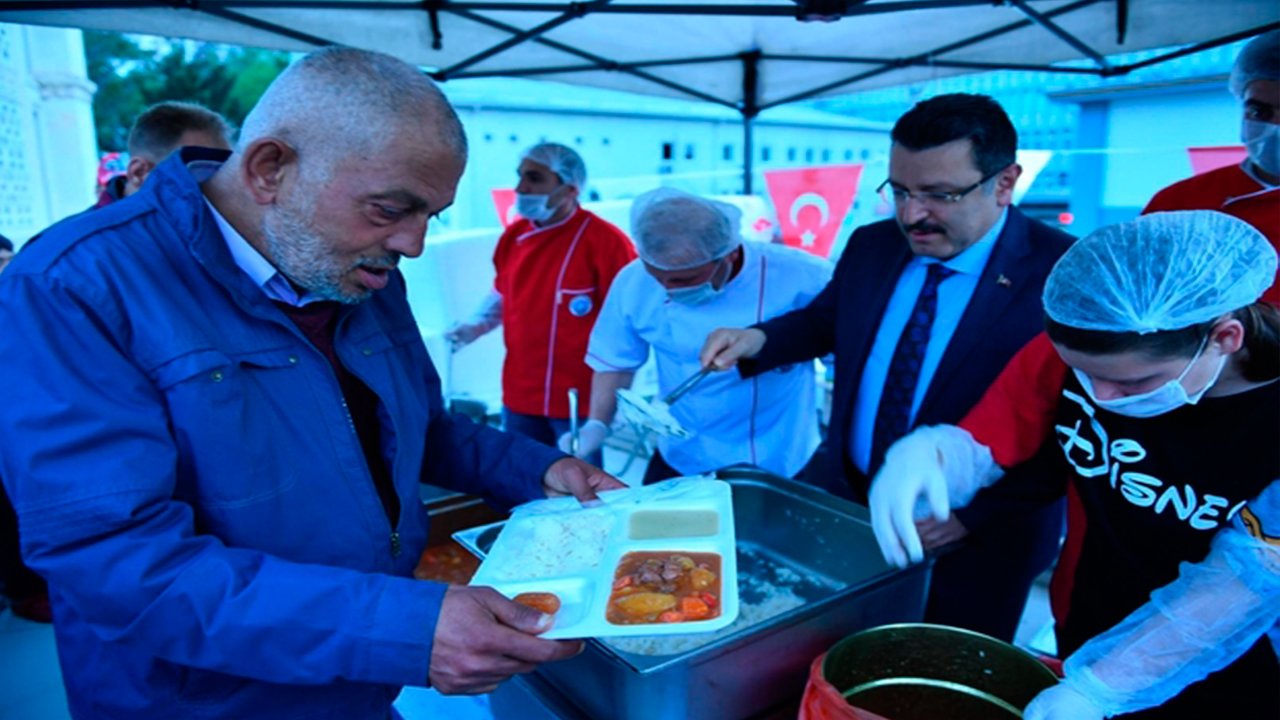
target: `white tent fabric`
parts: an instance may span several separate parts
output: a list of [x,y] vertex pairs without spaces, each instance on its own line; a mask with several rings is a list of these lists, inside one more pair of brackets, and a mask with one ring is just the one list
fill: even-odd
[[[327,43],[382,50],[435,71],[438,79],[514,75],[681,98],[696,98],[740,109],[747,115],[787,102],[976,71],[1003,68],[1049,69],[1051,64],[1075,60],[1071,71],[1104,74],[1125,71],[1107,65],[1104,56],[1153,48],[1211,47],[1280,25],[1280,2],[1269,0],[766,0],[751,2],[724,0],[597,0],[575,3],[546,0],[170,0],[0,0],[0,21],[125,31],[289,50],[307,50]],[[836,22],[800,22],[801,12],[840,16]]]

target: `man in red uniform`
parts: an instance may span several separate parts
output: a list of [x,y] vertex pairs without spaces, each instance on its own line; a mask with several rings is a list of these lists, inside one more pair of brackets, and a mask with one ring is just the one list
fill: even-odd
[[[1280,30],[1274,30],[1256,37],[1246,45],[1236,60],[1229,81],[1231,92],[1243,102],[1242,142],[1246,145],[1248,157],[1242,164],[1224,167],[1183,180],[1158,192],[1144,210],[1144,214],[1161,211],[1206,209],[1222,211],[1248,222],[1264,234],[1275,248],[1280,249]],[[1262,298],[1273,303],[1280,303],[1280,288],[1274,283]]]
[[[501,324],[507,351],[503,371],[503,427],[554,446],[558,437],[569,429],[568,389],[576,389],[583,400],[578,409],[579,419],[586,419],[593,371],[584,362],[590,332],[616,273],[636,257],[633,245],[621,230],[579,205],[579,195],[586,182],[585,162],[573,149],[554,143],[543,143],[526,150],[518,167],[517,209],[522,218],[508,227],[500,237],[493,257],[496,273],[494,291],[471,320],[452,328],[447,336],[457,350]],[[599,453],[587,460],[600,465]]]

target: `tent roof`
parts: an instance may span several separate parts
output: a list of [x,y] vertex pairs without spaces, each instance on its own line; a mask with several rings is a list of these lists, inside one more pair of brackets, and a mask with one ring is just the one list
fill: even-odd
[[[1180,48],[1143,65],[1280,27],[1280,3],[1270,0],[766,0],[754,1],[594,0],[570,3],[545,0],[126,0],[0,0],[0,21],[147,33],[302,52],[327,43],[377,49],[432,69],[438,79],[504,76],[531,77],[663,96],[705,100],[755,116],[757,111],[789,102],[964,73],[996,69],[1047,70],[1110,76],[1135,68],[1110,65],[1105,56],[1153,48]],[[799,21],[801,15],[838,18],[835,22]]]

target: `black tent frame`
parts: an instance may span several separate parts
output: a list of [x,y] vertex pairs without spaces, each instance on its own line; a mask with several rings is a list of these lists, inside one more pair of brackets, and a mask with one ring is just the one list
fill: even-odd
[[[1011,70],[1113,77],[1280,28],[1278,21],[1174,50],[1131,64],[1113,65],[1085,42],[1063,29],[1054,19],[1102,2],[1115,3],[1117,43],[1123,43],[1127,32],[1129,0],[1079,0],[1045,12],[1034,10],[1027,0],[899,0],[870,4],[865,0],[793,0],[795,4],[613,4],[611,0],[530,3],[447,0],[0,0],[0,20],[6,12],[115,10],[159,8],[196,11],[318,47],[334,45],[334,41],[243,14],[243,10],[278,9],[368,10],[425,13],[432,35],[432,49],[441,49],[444,40],[438,20],[443,12],[507,33],[510,37],[453,65],[428,72],[437,81],[486,77],[532,77],[594,71],[621,72],[693,98],[734,109],[742,115],[744,143],[743,193],[752,194],[754,120],[763,110],[812,98],[902,68],[921,66],[982,71]],[[841,18],[898,12],[1002,5],[1014,7],[1026,18],[912,56],[891,58],[773,54],[753,50],[737,54],[618,62],[545,37],[554,28],[591,14],[659,15],[664,14],[735,17],[792,17],[799,21],[833,21]],[[1077,50],[1091,65],[1048,65],[948,60],[945,55],[1036,24]],[[873,66],[838,80],[766,103],[760,103],[758,90],[760,63],[766,60]],[[715,63],[736,61],[742,64],[742,101],[725,99],[646,72],[647,68]],[[583,63],[499,71],[467,71],[471,66],[530,41],[582,59]],[[527,30],[487,17],[486,12],[556,14],[553,18]]]

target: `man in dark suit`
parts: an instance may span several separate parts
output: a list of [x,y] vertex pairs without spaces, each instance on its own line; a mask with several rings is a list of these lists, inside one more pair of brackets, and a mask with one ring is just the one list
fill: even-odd
[[[708,337],[701,362],[723,369],[737,364],[744,377],[834,352],[835,384],[828,443],[833,491],[865,503],[870,479],[882,463],[886,448],[915,426],[960,421],[1015,352],[1044,328],[1040,293],[1047,275],[1073,238],[1027,217],[1012,206],[1013,190],[1022,168],[1016,163],[1016,132],[1000,105],[985,95],[952,94],[924,100],[898,120],[893,130],[889,175],[879,190],[895,206],[896,218],[859,228],[851,237],[828,287],[808,306],[751,328],[718,330]],[[1012,639],[1032,581],[1056,556],[1062,523],[1062,506],[1026,506],[988,492],[944,522],[921,521],[921,538],[930,549],[961,542],[940,555],[935,566],[925,619]]]

